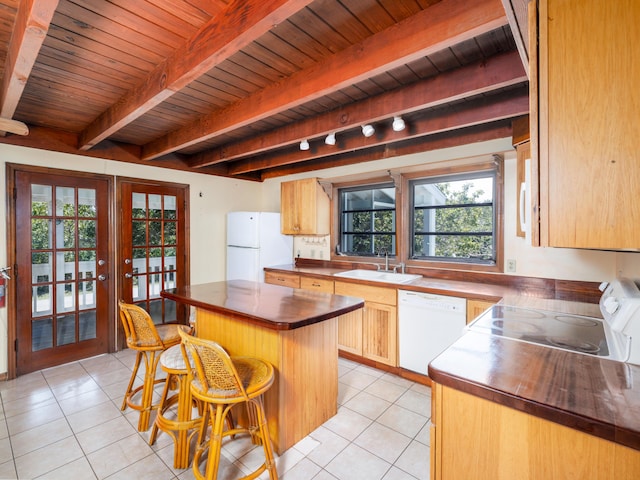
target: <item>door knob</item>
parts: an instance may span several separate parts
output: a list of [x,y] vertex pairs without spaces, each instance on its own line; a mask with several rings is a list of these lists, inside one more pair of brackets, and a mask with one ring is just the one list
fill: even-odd
[[98,280],[102,281],[106,280],[107,276],[103,274],[99,274],[101,275],[98,275]]
[[128,279],[133,277],[132,273],[127,272],[124,276],[126,277],[124,278],[128,278]]

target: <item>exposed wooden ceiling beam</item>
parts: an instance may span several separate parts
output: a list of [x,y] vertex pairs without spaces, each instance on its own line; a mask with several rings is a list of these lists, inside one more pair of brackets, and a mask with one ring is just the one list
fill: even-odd
[[196,168],[259,154],[265,151],[298,143],[303,139],[322,137],[333,132],[339,132],[354,128],[366,123],[372,123],[398,115],[404,114],[458,100],[526,81],[527,77],[517,52],[513,51],[493,57],[488,60],[469,65],[404,87],[395,91],[385,93],[303,121],[297,122],[247,140],[236,142],[195,155],[189,160],[189,164]]
[[356,133],[342,139],[337,146],[328,146],[323,143],[315,146],[306,152],[294,149],[283,152],[266,155],[260,158],[235,162],[229,165],[228,173],[233,175],[268,169],[319,158],[333,156],[343,152],[350,152],[369,149],[376,147],[443,132],[520,116],[529,112],[529,101],[528,88],[524,88],[513,91],[491,96],[483,96],[474,101],[459,105],[434,110],[423,118],[416,119],[411,123],[411,127],[399,132],[388,129],[368,138]]
[[78,146],[82,150],[87,150],[141,116],[208,71],[215,66],[239,51],[299,10],[309,4],[313,0],[237,0],[230,3],[224,11],[215,16],[166,60],[156,67],[148,76],[144,82],[123,96],[119,101],[104,112],[81,133]]
[[326,157],[296,164],[278,167],[264,171],[261,176],[262,180],[288,175],[344,166],[407,155],[470,144],[503,138],[511,136],[511,120],[501,120],[493,123],[480,125],[417,138],[402,142],[370,149],[344,153],[338,156]]
[[9,119],[13,117],[32,69],[48,30],[54,13],[58,4],[58,0],[22,0],[19,5],[11,38],[8,47],[0,96],[1,100],[0,109],[0,117]]
[[383,72],[507,24],[505,12],[500,0],[481,0],[470,2],[463,0],[443,0],[421,12],[322,61],[225,108],[202,117],[193,123],[151,142],[143,147],[143,159],[153,159],[181,149],[305,103]]

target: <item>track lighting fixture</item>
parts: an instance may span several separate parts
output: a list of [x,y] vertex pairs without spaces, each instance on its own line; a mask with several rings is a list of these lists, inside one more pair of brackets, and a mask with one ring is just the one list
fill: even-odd
[[362,126],[362,132],[365,137],[371,137],[375,132],[375,130],[373,126],[369,124],[366,124]]
[[308,141],[305,139],[300,142],[300,150],[307,151],[305,150],[309,150],[310,147]]
[[404,130],[406,125],[405,124],[404,120],[399,116],[394,116],[393,122],[392,123],[392,127],[394,131],[398,132]]
[[336,144],[336,140],[335,133],[329,133],[325,139],[325,144],[330,145],[334,145]]

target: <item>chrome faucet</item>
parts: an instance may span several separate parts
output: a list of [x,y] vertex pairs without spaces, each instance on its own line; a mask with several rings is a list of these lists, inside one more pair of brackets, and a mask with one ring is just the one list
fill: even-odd
[[405,274],[405,264],[402,262],[393,267],[393,269],[394,273],[398,273],[397,270],[400,266],[401,272],[399,273]]
[[[385,267],[383,271],[389,272],[389,261],[388,250],[386,249],[382,249],[378,252],[378,256],[380,256],[384,251],[385,259]],[[376,264],[378,271],[382,270],[380,264]]]

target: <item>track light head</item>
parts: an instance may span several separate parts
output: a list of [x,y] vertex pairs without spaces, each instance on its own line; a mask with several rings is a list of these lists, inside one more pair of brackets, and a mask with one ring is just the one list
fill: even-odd
[[394,131],[398,132],[404,130],[406,126],[404,120],[399,116],[394,116],[393,122],[392,123],[392,127]]
[[375,132],[375,131],[374,127],[370,124],[366,124],[362,126],[362,132],[365,137],[371,137]]
[[336,143],[336,138],[335,133],[329,133],[325,139],[325,144],[330,145],[335,145]]
[[300,142],[300,150],[304,150],[303,151],[309,150],[310,146],[309,145],[308,140],[305,139]]

